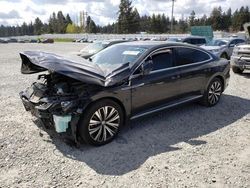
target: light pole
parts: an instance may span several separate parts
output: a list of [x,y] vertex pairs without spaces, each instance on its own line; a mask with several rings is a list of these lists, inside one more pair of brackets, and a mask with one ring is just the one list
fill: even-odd
[[171,33],[173,33],[173,18],[174,8],[174,4],[175,0],[172,0],[172,9],[171,22]]

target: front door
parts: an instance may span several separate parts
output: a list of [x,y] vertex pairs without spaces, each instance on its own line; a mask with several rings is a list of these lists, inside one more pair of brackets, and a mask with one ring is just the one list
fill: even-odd
[[[179,83],[179,68],[175,68],[173,65],[173,54],[172,49],[167,49],[156,52],[152,56],[153,66],[153,70],[149,74],[145,75],[138,76],[131,80],[132,104],[132,115],[134,115],[144,111],[152,109],[156,107],[165,103],[172,98],[178,97],[180,93]],[[136,75],[141,72],[136,70]]]

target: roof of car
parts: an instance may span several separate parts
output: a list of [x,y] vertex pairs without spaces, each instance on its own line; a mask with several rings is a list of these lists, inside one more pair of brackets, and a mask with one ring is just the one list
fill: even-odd
[[205,39],[205,37],[201,36],[197,36],[192,35],[188,36],[179,36],[169,37],[169,39]]
[[151,48],[160,47],[177,46],[197,47],[186,43],[175,42],[165,41],[133,41],[131,42],[127,42],[119,44],[116,45],[123,45],[138,46],[150,49]]
[[215,40],[219,40],[230,41],[237,39],[244,40],[244,39],[237,37],[230,37],[228,38],[215,38]]

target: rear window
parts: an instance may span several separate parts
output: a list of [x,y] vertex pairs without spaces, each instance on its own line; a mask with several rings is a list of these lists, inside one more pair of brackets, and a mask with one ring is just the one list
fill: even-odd
[[190,44],[199,45],[207,43],[206,42],[206,40],[202,38],[190,38],[186,39],[182,42],[185,42]]
[[205,61],[210,59],[210,56],[206,53],[199,50],[193,49],[194,48],[177,47],[179,48],[175,48],[175,57],[176,66],[185,65],[186,65],[199,62]]

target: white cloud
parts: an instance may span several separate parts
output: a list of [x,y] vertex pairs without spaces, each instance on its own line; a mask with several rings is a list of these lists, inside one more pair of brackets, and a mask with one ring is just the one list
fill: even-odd
[[[85,0],[0,0],[0,24],[8,24],[12,25],[21,24],[25,21],[25,22],[29,22],[34,21],[35,17],[40,17],[43,22],[47,22],[52,12],[58,12],[60,9],[64,14],[69,13],[73,20],[77,20],[76,18],[80,11],[87,11],[90,16],[95,20],[97,24],[101,24],[102,25],[113,22],[117,19],[117,14],[120,0],[91,0],[93,1]],[[193,9],[195,11],[197,16],[201,16],[204,14],[209,15],[215,6],[221,6],[224,11],[231,7],[233,11],[238,8],[242,6],[246,6],[250,3],[245,0],[210,0],[206,1],[202,0],[177,0],[175,3],[175,7],[174,14],[177,19],[183,17],[181,16],[188,17]],[[170,17],[171,13],[171,6],[172,4],[170,0],[133,0],[133,6],[136,7],[141,15],[143,14],[164,13]]]

